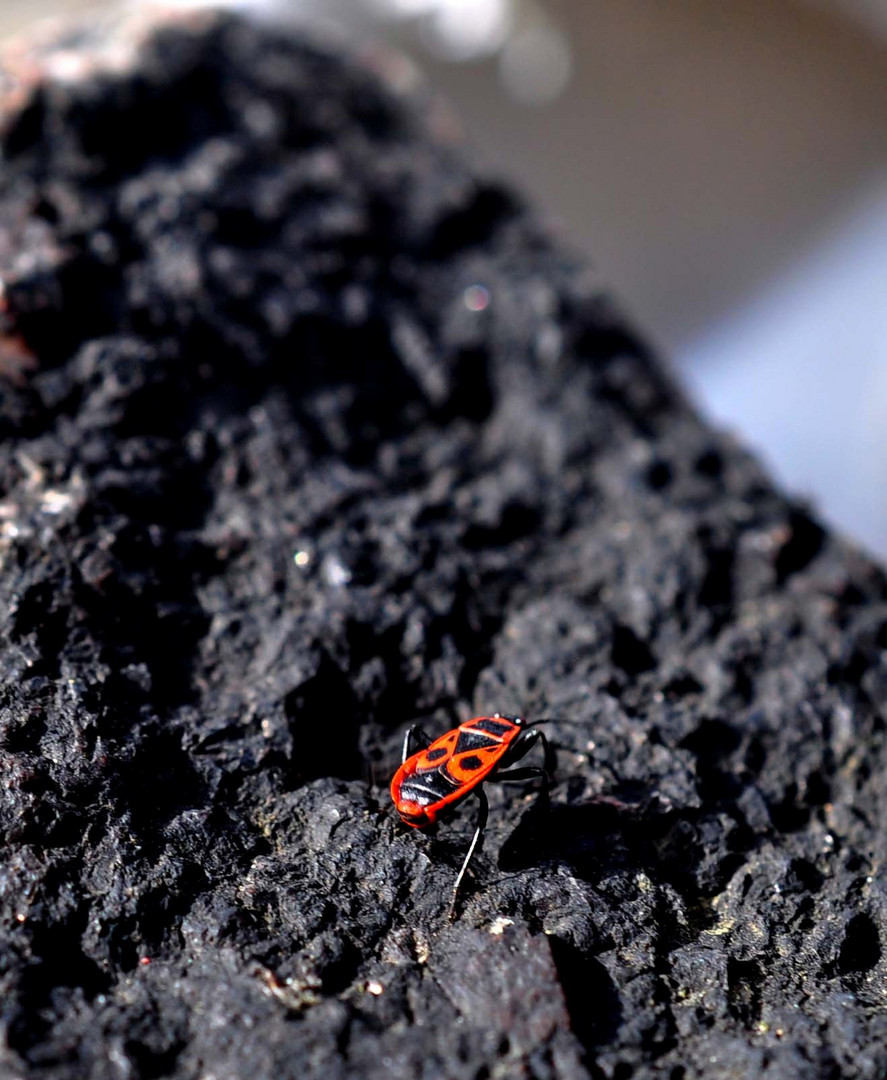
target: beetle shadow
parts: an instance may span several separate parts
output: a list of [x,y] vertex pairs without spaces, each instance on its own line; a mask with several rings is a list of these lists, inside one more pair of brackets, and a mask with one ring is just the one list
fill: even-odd
[[544,793],[530,806],[500,848],[498,863],[501,870],[515,871],[554,862],[566,864],[576,876],[591,882],[614,870],[654,870],[662,864],[662,842],[674,825],[676,816],[673,810],[663,811],[653,792],[639,788],[620,792],[620,798],[603,796],[568,804],[549,803]]
[[[624,792],[622,796],[638,800],[630,802],[604,796],[571,804],[550,804],[546,791],[541,791],[499,849],[498,866],[507,872],[558,862],[568,865],[576,876],[592,882],[615,866],[630,867],[648,865],[656,860],[655,844],[644,836],[648,833],[652,804],[645,791]],[[625,1017],[619,989],[601,959],[567,939],[555,934],[548,939],[572,1030],[581,1045],[586,1067],[591,1066],[600,1048],[614,1042]]]

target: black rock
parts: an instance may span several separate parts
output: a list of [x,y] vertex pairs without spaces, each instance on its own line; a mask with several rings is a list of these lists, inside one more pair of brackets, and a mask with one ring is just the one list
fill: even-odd
[[[512,1078],[882,1077],[887,1069],[884,842],[887,601],[884,573],[778,492],[747,452],[703,423],[582,264],[558,248],[516,196],[475,176],[439,135],[434,103],[420,87],[404,91],[362,63],[237,20],[201,19],[158,27],[126,61],[73,37],[53,51],[20,53],[6,72],[0,176],[0,372],[0,829],[0,1071],[4,1077]],[[451,922],[450,891],[474,826],[470,804],[432,836],[401,825],[386,791],[409,722],[438,734],[464,718],[495,712],[564,718],[549,728],[560,754],[548,810],[532,790],[494,788],[487,842]]]

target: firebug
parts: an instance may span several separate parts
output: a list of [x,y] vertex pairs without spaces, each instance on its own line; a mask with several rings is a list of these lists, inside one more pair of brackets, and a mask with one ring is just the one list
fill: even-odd
[[[535,728],[548,720],[528,722],[522,718],[496,715],[470,719],[433,741],[415,725],[410,727],[404,739],[402,761],[391,782],[391,796],[401,819],[414,828],[427,828],[473,793],[477,795],[479,807],[475,832],[453,888],[454,903],[467,868],[481,840],[488,817],[488,802],[483,785],[487,782],[521,782],[541,777],[547,791],[548,782],[554,770],[554,754],[544,734]],[[541,742],[545,756],[545,767],[508,768],[525,756],[536,742]],[[413,752],[413,744],[419,744],[420,750]]]

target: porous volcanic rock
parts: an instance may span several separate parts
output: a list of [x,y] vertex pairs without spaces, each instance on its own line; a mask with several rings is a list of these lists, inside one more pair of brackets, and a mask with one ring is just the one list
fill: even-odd
[[[887,1070],[885,895],[887,592],[883,572],[778,491],[750,455],[701,420],[579,259],[562,250],[514,194],[473,174],[449,144],[433,99],[392,61],[346,59],[272,29],[215,17],[162,25],[128,51],[76,39],[8,58],[2,101],[0,513],[0,1013],[2,1077],[461,1080],[488,1078],[878,1078]],[[452,921],[449,893],[474,825],[470,803],[432,836],[398,821],[386,789],[408,723],[440,733],[462,718],[495,711],[564,719],[549,728],[560,758],[548,809],[534,791],[494,786],[488,839]]]

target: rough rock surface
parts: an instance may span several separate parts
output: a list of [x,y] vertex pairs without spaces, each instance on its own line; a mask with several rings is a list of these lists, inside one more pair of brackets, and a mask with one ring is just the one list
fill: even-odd
[[[884,843],[887,592],[883,573],[783,497],[746,452],[702,423],[581,264],[560,249],[511,193],[478,179],[443,142],[424,92],[266,29],[212,20],[162,28],[126,63],[95,65],[75,50],[53,60],[19,56],[5,86],[0,177],[0,274],[3,280],[0,436],[0,1076],[344,1079],[875,1077],[887,1070]],[[467,716],[495,711],[558,716],[559,773],[547,812],[532,790],[493,788],[490,830],[455,922],[447,921],[449,890],[473,828],[470,806],[431,836],[399,824],[386,790],[408,722],[438,733]]]

